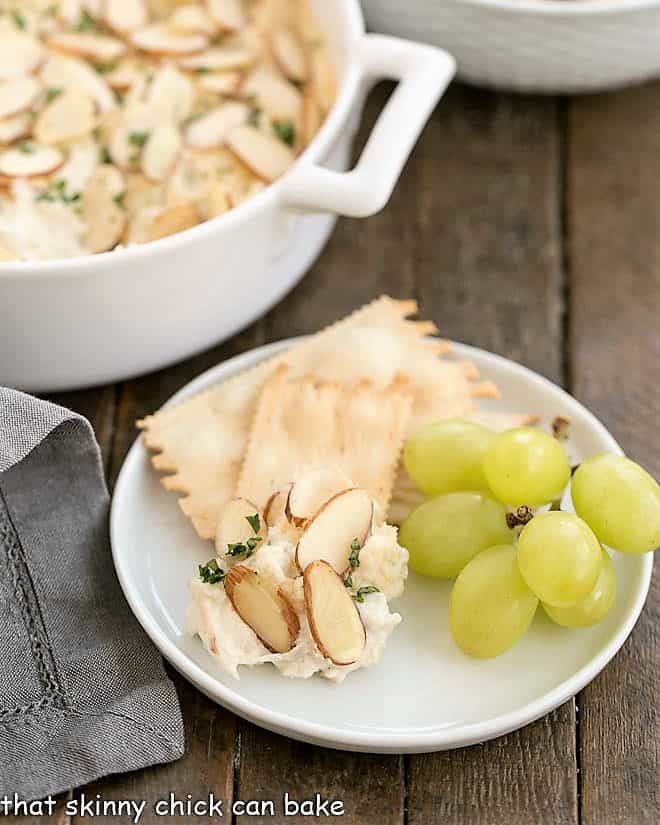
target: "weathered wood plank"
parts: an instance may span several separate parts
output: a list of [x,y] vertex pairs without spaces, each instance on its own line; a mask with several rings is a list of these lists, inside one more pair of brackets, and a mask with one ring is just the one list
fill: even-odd
[[[571,101],[568,116],[568,258],[571,274],[570,329],[572,392],[601,418],[631,457],[643,463],[657,478],[660,474],[660,442],[656,434],[660,403],[660,205],[657,182],[660,174],[660,83],[618,93]],[[648,604],[628,642],[610,665],[578,698],[580,709],[579,743],[581,770],[582,822],[586,825],[650,825],[660,820],[660,800],[657,777],[660,736],[658,700],[660,633],[660,588],[657,563]]]
[[[88,796],[99,793],[107,800],[135,799],[148,801],[141,822],[145,825],[164,821],[156,813],[154,805],[174,792],[176,799],[185,801],[189,795],[193,801],[207,799],[210,792],[225,802],[225,810],[231,805],[234,776],[233,770],[236,742],[236,718],[206,698],[175,672],[170,672],[179,696],[186,729],[186,755],[178,762],[100,781],[83,789]],[[175,366],[123,384],[119,389],[112,454],[109,469],[109,482],[113,486],[125,455],[137,436],[135,425],[136,419],[159,408],[175,391],[205,370],[233,355],[264,342],[263,322],[259,322],[229,342]],[[202,824],[213,821],[213,817],[195,816],[195,822]],[[109,817],[95,820],[100,823],[115,821]],[[183,816],[182,821],[189,821],[189,817]]]
[[[414,290],[414,275],[409,251],[414,232],[414,214],[409,205],[414,196],[410,178],[405,175],[390,204],[382,213],[366,221],[342,220],[320,260],[290,296],[270,313],[266,320],[269,339],[274,340],[315,331],[347,314],[360,305],[385,292],[400,297],[411,296]],[[341,799],[345,805],[344,822],[362,825],[397,825],[402,822],[405,792],[402,759],[345,753],[307,746],[274,735],[241,721],[241,759],[238,780],[239,799],[253,798],[281,800],[284,790],[301,799],[320,792],[325,798]],[[361,144],[390,89],[382,85],[370,98],[357,145]],[[238,816],[237,825],[258,825],[267,818]],[[310,821],[293,816],[292,822]]]
[[[562,381],[561,319],[562,307],[559,117],[555,101],[499,95],[457,87],[439,107],[411,166],[415,197],[408,203],[417,225],[411,249],[423,315],[436,321],[443,335],[492,350],[525,363],[556,381]],[[532,821],[566,825],[577,822],[577,799],[574,704],[570,701],[543,720],[501,739],[461,751],[409,757],[408,822],[412,825],[529,825]]]

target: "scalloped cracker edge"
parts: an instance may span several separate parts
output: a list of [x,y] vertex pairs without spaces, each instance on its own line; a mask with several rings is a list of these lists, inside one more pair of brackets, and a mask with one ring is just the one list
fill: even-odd
[[287,364],[292,381],[312,371],[324,380],[354,386],[368,380],[375,389],[385,390],[395,382],[406,379],[413,402],[410,430],[426,419],[468,414],[474,411],[474,398],[497,395],[496,388],[489,382],[480,382],[474,364],[446,359],[451,344],[440,339],[427,337],[438,332],[433,322],[408,320],[417,310],[416,302],[382,296],[290,349],[179,404],[164,409],[138,422],[146,448],[155,454],[151,460],[155,469],[166,474],[160,480],[165,488],[183,494],[178,503],[202,539],[214,539],[218,511],[235,493],[251,426],[259,396],[268,378],[279,365]]

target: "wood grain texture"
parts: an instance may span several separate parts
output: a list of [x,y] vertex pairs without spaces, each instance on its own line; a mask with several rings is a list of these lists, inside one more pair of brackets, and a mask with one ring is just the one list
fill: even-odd
[[311,800],[318,793],[324,800],[337,800],[344,803],[344,816],[331,818],[349,825],[398,825],[404,821],[404,766],[402,757],[347,753],[311,746],[270,733],[246,723],[242,723],[241,756],[237,795],[240,800],[257,799],[274,800],[278,816],[236,816],[237,825],[263,825],[272,821],[298,823],[322,821],[326,817],[282,816],[282,799],[285,792],[296,801]]
[[[181,677],[170,670],[170,675],[177,689],[186,729],[186,754],[177,762],[103,780],[84,788],[86,795],[99,793],[106,799],[135,799],[148,801],[145,812],[140,821],[146,825],[163,822],[163,818],[156,815],[154,805],[174,792],[176,799],[185,801],[189,795],[192,800],[207,799],[210,792],[225,802],[225,812],[231,806],[233,790],[237,724],[236,718],[205,697]],[[200,373],[235,354],[264,342],[263,322],[258,322],[226,344],[214,348],[174,366],[123,384],[118,387],[114,434],[108,472],[109,484],[113,486],[126,454],[137,436],[135,420],[159,408],[171,395]],[[202,825],[218,820],[204,816],[184,817],[179,821],[193,821]],[[99,825],[114,820],[98,818]],[[172,495],[172,504],[176,507],[176,498]],[[191,529],[191,541],[197,540]]]
[[[414,256],[416,280],[424,317],[433,318],[444,335],[495,351],[526,364],[562,383],[562,295],[560,201],[560,150],[558,110],[554,101],[492,94],[458,87],[442,102],[424,136],[410,169],[416,195],[413,202],[416,229],[409,253]],[[577,796],[574,705],[571,701],[539,722],[501,739],[461,751],[409,757],[408,776],[408,822],[412,825],[530,825],[537,822],[561,825],[577,822]]]
[[[660,401],[660,200],[657,189],[660,172],[660,83],[618,93],[571,101],[568,119],[568,182],[567,203],[568,259],[571,274],[570,331],[570,359],[573,393],[600,417],[630,456],[644,464],[656,477],[660,476],[660,443],[657,426]],[[660,750],[660,717],[658,699],[660,648],[660,588],[657,563],[648,603],[632,635],[612,663],[580,695],[579,743],[581,770],[582,822],[586,825],[649,825],[660,821],[658,770]]]

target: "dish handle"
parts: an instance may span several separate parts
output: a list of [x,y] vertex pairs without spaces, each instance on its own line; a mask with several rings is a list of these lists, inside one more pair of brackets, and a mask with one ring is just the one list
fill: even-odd
[[282,180],[280,192],[282,201],[287,207],[316,211],[325,211],[353,217],[365,217],[379,212],[388,202],[405,163],[432,111],[454,76],[456,65],[452,56],[443,50],[384,35],[368,34],[363,37],[357,48],[357,61],[361,78],[398,80],[399,84],[381,113],[354,169],[346,172],[336,172],[311,163],[300,165]]

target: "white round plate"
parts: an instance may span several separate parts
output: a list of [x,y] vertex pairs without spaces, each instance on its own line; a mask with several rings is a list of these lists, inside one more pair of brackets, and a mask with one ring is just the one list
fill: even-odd
[[[173,666],[210,698],[243,717],[270,730],[308,742],[348,750],[391,753],[435,751],[468,745],[510,732],[546,714],[582,689],[615,655],[631,631],[643,607],[651,578],[652,554],[637,557],[614,554],[619,594],[610,615],[598,627],[569,631],[549,623],[540,609],[529,632],[514,648],[496,659],[482,661],[468,658],[451,642],[446,619],[450,583],[425,579],[411,573],[404,596],[393,604],[403,617],[377,666],[351,674],[341,686],[319,679],[287,680],[272,667],[243,668],[239,682],[222,672],[198,640],[186,634],[187,581],[213,554],[212,545],[199,539],[179,509],[174,495],[163,490],[139,440],[128,454],[116,485],[111,516],[111,538],[116,571],[130,606],[149,636]],[[538,413],[548,420],[559,414],[571,418],[572,454],[576,460],[604,450],[621,451],[598,419],[562,390],[528,369],[487,352],[456,344],[456,356],[473,359],[483,376],[498,383],[505,401],[488,402],[492,408]],[[172,404],[227,378],[292,344],[282,341],[241,355],[204,373],[173,397]]]

